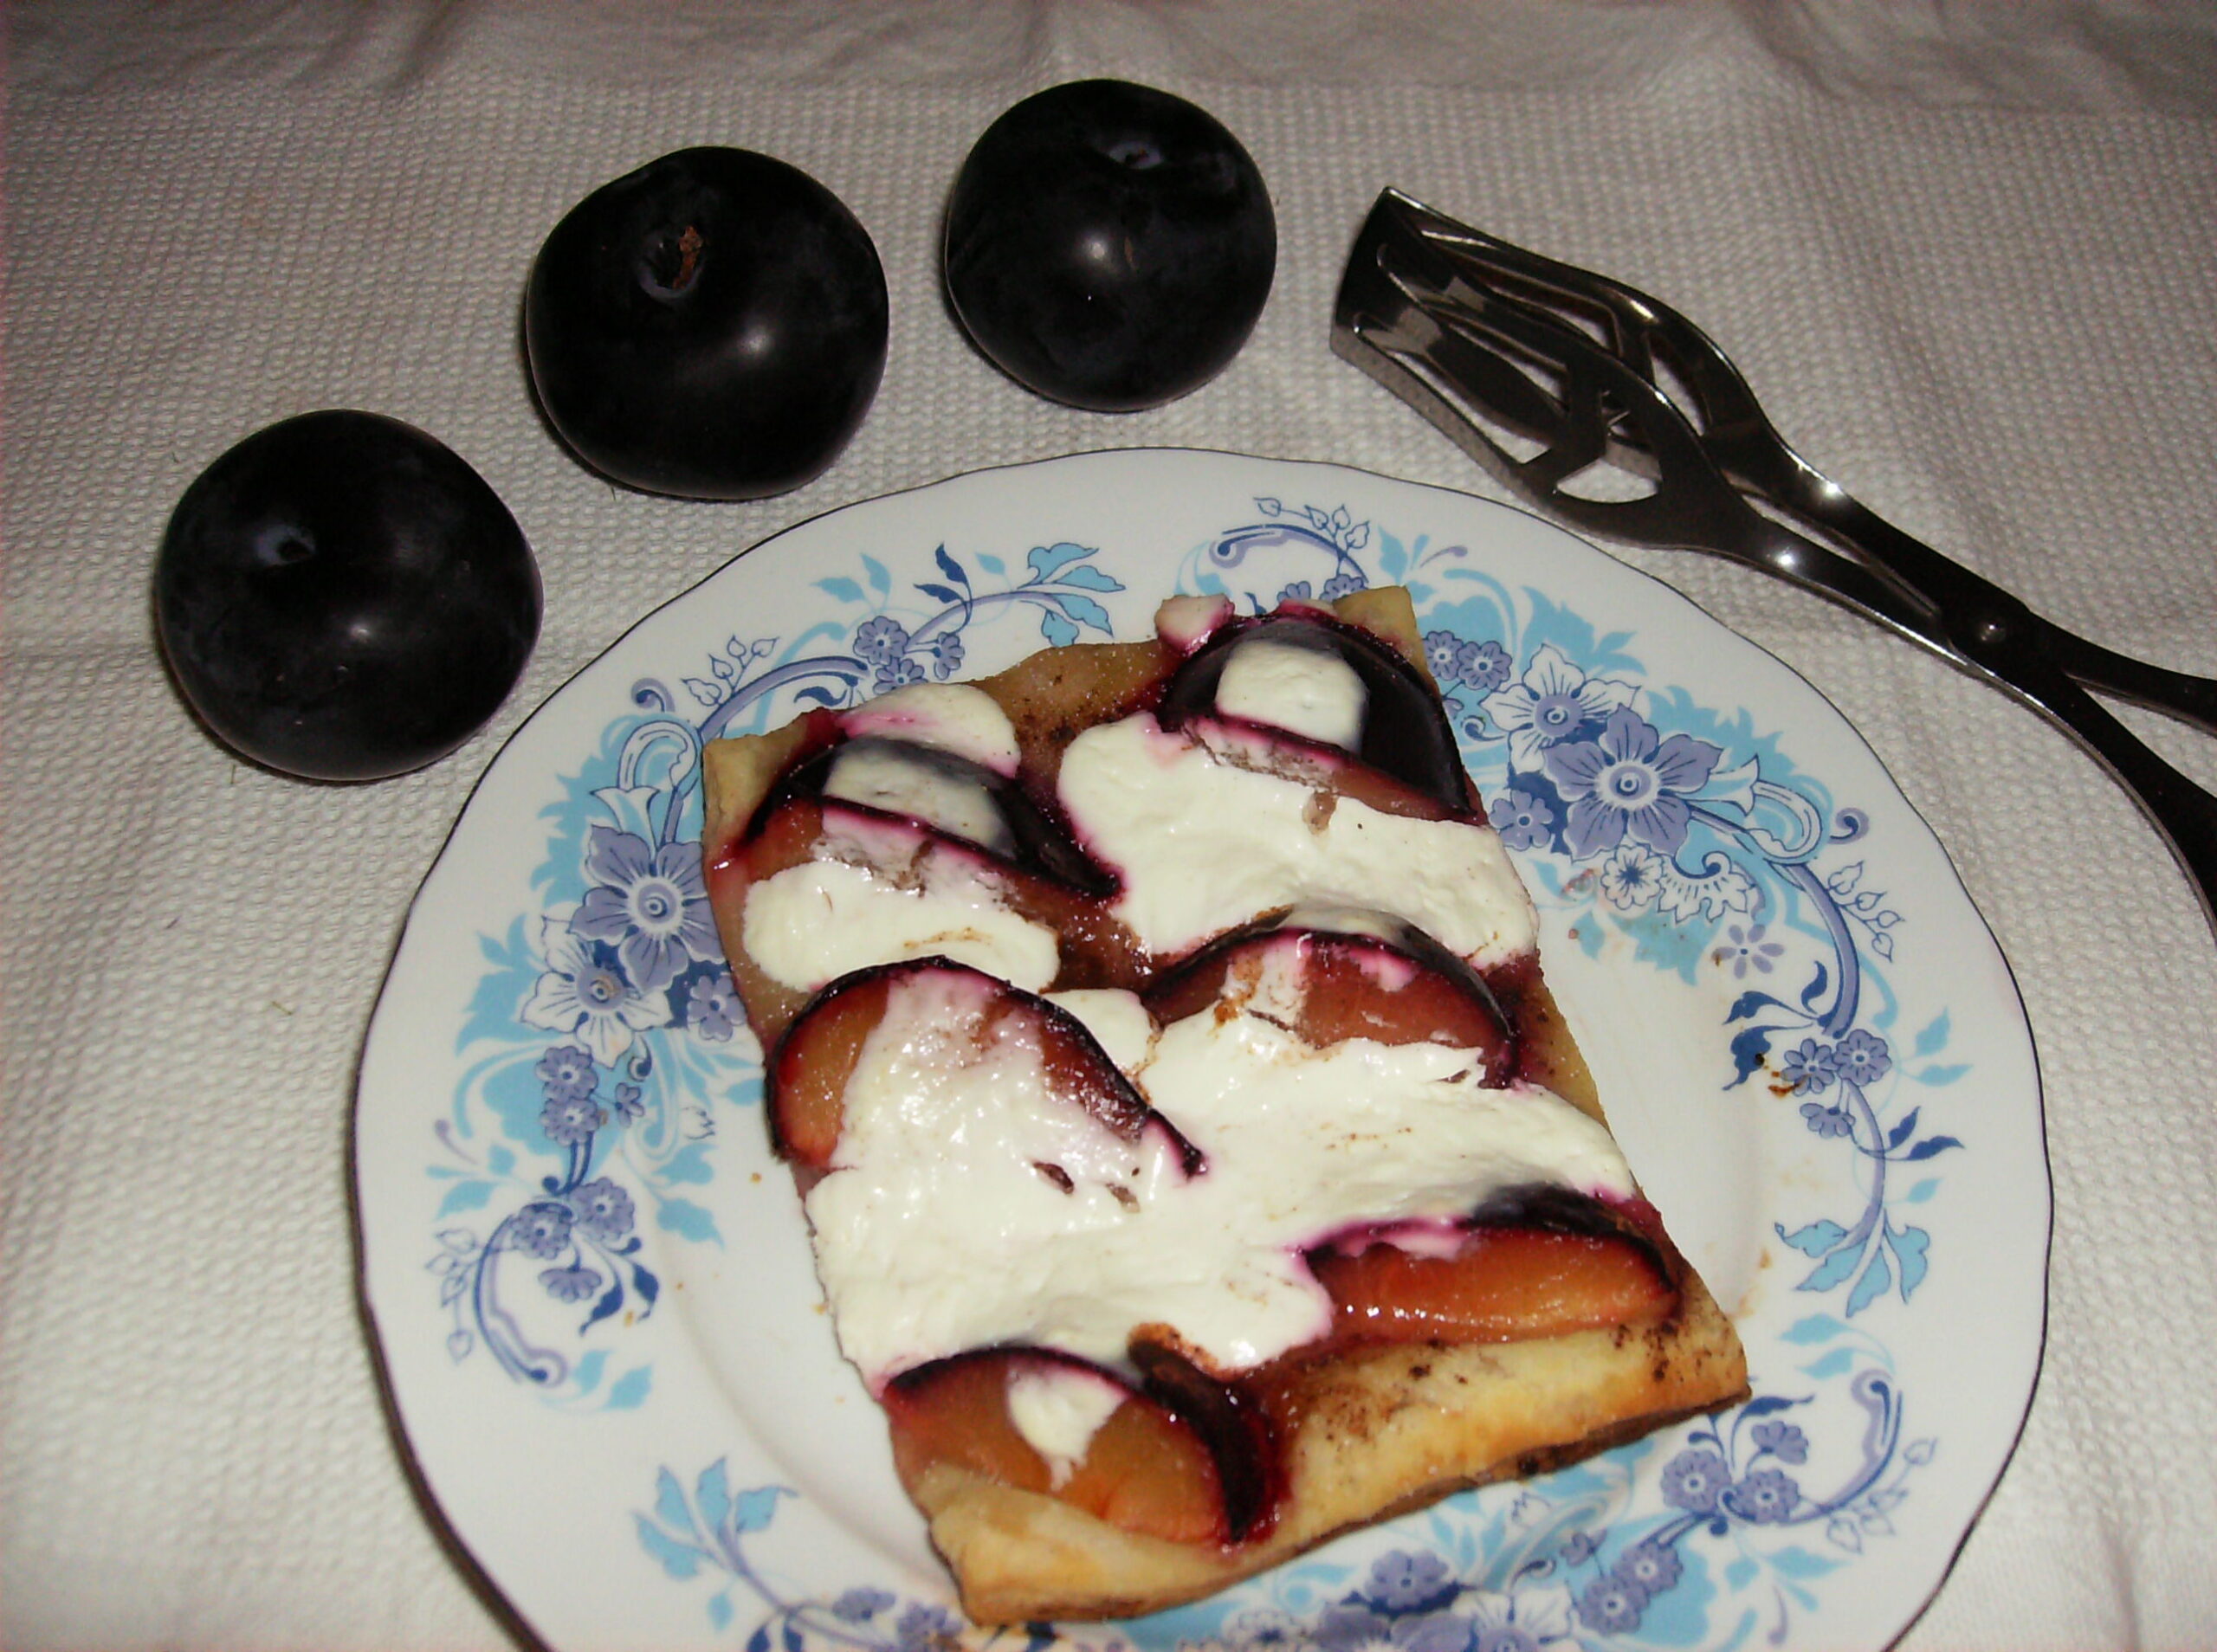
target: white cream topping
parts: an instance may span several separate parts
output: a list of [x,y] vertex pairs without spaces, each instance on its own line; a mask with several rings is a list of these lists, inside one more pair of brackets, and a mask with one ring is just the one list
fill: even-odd
[[915,683],[888,692],[842,715],[839,725],[850,737],[880,736],[932,746],[974,761],[1004,777],[1014,776],[1018,765],[1018,747],[1013,727],[1003,709],[984,690],[966,683]]
[[789,868],[749,887],[743,912],[749,952],[756,965],[786,987],[811,992],[851,970],[940,954],[1035,991],[1047,985],[1059,968],[1059,944],[1053,930],[1009,908],[1001,880],[975,855],[938,843],[915,829],[874,825],[837,811],[826,811],[824,836],[830,855]]
[[1360,745],[1368,693],[1358,672],[1337,654],[1273,640],[1266,631],[1248,640],[1233,642],[1218,683],[1214,708],[1219,715],[1243,718],[1349,752]]
[[1182,595],[1165,599],[1159,606],[1154,621],[1159,639],[1181,654],[1189,654],[1234,614],[1233,605],[1228,597],[1219,595]]
[[1263,912],[1289,906],[1322,905],[1380,909],[1414,922],[1453,952],[1482,966],[1529,953],[1536,946],[1536,914],[1494,829],[1458,820],[1425,820],[1384,813],[1349,797],[1331,797],[1294,778],[1220,759],[1200,738],[1163,731],[1150,714],[1088,729],[1065,751],[1059,783],[1060,798],[1089,849],[1118,870],[1123,885],[1111,908],[1153,952],[1177,954]]
[[[1018,1340],[1121,1358],[1126,1313],[1096,1300],[1101,1254],[1185,1173],[1180,1153],[1160,1130],[1129,1143],[1048,1089],[1039,1045],[1015,1023],[982,1049],[973,1035],[983,982],[928,971],[895,983],[883,1019],[866,1041],[845,1092],[844,1119],[831,1170],[809,1193],[805,1206],[816,1234],[818,1266],[842,1346],[873,1387],[905,1368],[964,1349]],[[1061,1182],[1037,1166],[1057,1166]]]
[[1063,1365],[1019,1365],[1012,1371],[1005,1390],[1007,1414],[1018,1433],[1049,1464],[1051,1487],[1058,1489],[1067,1483],[1095,1436],[1128,1396],[1127,1391],[1108,1378],[1080,1368]]
[[1362,937],[1396,945],[1401,942],[1403,922],[1373,908],[1344,906],[1306,905],[1291,909],[1279,923],[1280,929],[1309,930]]
[[[1497,1191],[1541,1181],[1619,1198],[1634,1188],[1623,1158],[1602,1126],[1543,1089],[1483,1087],[1478,1055],[1429,1043],[1393,1047],[1354,1039],[1317,1052],[1260,1015],[1200,1013],[1164,1029],[1135,1079],[1157,1108],[1207,1156],[1205,1171],[1186,1178],[1175,1148],[1158,1132],[1132,1144],[1047,1090],[1037,1045],[1012,1033],[981,1051],[963,1025],[970,978],[928,973],[898,984],[846,1089],[845,1124],[831,1170],[808,1197],[821,1271],[843,1347],[873,1385],[916,1364],[978,1345],[1031,1342],[1120,1367],[1135,1327],[1165,1322],[1214,1365],[1245,1369],[1323,1334],[1333,1309],[1300,1253],[1352,1227],[1458,1218]],[[1036,1167],[1059,1165],[1067,1190]]]
[[1149,1056],[1155,1034],[1154,1023],[1138,995],[1122,989],[1083,989],[1046,994],[1046,999],[1072,1015],[1091,1033],[1116,1067],[1128,1073],[1142,1066]]
[[919,820],[998,853],[1009,854],[1014,843],[1007,822],[986,787],[920,757],[900,744],[874,741],[850,742],[836,752],[823,786],[823,796]]

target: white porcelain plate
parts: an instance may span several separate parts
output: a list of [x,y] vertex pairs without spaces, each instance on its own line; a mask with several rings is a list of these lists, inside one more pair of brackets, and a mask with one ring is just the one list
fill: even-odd
[[[592,1649],[1302,1646],[1471,1652],[1613,1647],[1885,1646],[1936,1590],[2014,1443],[2040,1353],[2049,1202],[2036,1068],[2007,966],[1937,844],[1852,729],[1805,681],[1660,585],[1522,513],[1351,470],[1191,452],[1121,451],[978,474],[832,513],[769,540],[639,625],[530,719],[488,770],[417,900],[367,1041],[356,1123],[365,1291],[406,1437],[451,1528],[524,1620],[560,1652]],[[892,1470],[882,1418],[833,1347],[792,1186],[766,1151],[759,1067],[708,922],[697,861],[700,746],[915,680],[985,674],[1050,643],[1146,635],[1162,595],[1221,590],[1246,609],[1387,581],[1409,586],[1468,761],[1542,907],[1545,957],[1639,1176],[1746,1340],[1754,1399],[1535,1481],[1487,1488],[1348,1538],[1206,1602],[1144,1621],[983,1631],[966,1627]]]

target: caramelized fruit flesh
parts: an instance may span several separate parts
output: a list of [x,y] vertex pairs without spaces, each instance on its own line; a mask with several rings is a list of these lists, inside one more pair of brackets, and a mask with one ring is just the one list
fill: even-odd
[[1032,1349],[987,1349],[934,1362],[897,1376],[884,1391],[897,1471],[912,1490],[927,1470],[940,1463],[958,1467],[1018,1489],[1053,1496],[1123,1529],[1184,1543],[1222,1543],[1231,1539],[1216,1462],[1197,1428],[1167,1406],[1127,1385],[1125,1395],[1057,1486],[1053,1466],[1019,1431],[1009,1411],[1011,1379],[1027,1371],[1050,1374],[1060,1369],[1111,1384],[1117,1380],[1082,1361]]
[[927,975],[947,975],[972,989],[955,999],[969,1019],[968,1041],[979,1052],[1014,1039],[1037,1048],[1048,1093],[1127,1140],[1136,1140],[1151,1129],[1161,1132],[1177,1147],[1188,1173],[1199,1169],[1200,1157],[1149,1105],[1076,1018],[1046,1000],[965,965],[932,958],[858,971],[835,982],[813,999],[788,1028],[771,1066],[769,1109],[773,1141],[782,1154],[805,1171],[829,1171],[844,1125],[847,1093],[870,1036],[884,1018],[902,985]]
[[1451,1256],[1419,1255],[1388,1243],[1374,1243],[1354,1254],[1329,1249],[1310,1254],[1309,1266],[1335,1304],[1335,1338],[1350,1340],[1469,1342],[1518,1340],[1599,1327],[1653,1323],[1676,1307],[1678,1293],[1659,1258],[1646,1244],[1630,1237],[1490,1227],[1470,1230]]
[[1254,992],[1270,948],[1296,949],[1305,991],[1293,1030],[1312,1048],[1323,1049],[1354,1037],[1393,1046],[1428,1042],[1482,1052],[1487,1084],[1504,1083],[1516,1063],[1516,1039],[1483,979],[1460,959],[1418,937],[1407,949],[1367,935],[1286,925],[1219,941],[1149,989],[1149,1010],[1166,1024]]

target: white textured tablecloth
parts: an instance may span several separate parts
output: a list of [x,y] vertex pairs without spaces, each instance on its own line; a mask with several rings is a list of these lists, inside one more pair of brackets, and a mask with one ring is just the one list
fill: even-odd
[[[1193,445],[1341,461],[1503,498],[1494,481],[1326,348],[1329,301],[1350,235],[1382,184],[1669,297],[1730,348],[1796,443],[1880,509],[2093,637],[2172,666],[2217,674],[2217,11],[2199,3],[1631,4],[938,3],[55,3],[11,7],[6,140],[0,1037],[0,1644],[14,1649],[496,1649],[513,1633],[441,1546],[385,1423],[355,1294],[346,1154],[352,1074],[366,1019],[410,894],[499,740],[632,621],[771,531],[837,505],[977,467],[1108,445]],[[1703,558],[1626,553],[1808,675],[1864,732],[1945,842],[2015,969],[2042,1060],[2056,1209],[2046,1365],[2019,1450],[1945,1587],[1904,1643],[1916,1649],[2217,1645],[2217,950],[2180,874],[2127,799],[2066,741],[1996,694],[1817,600]],[[151,646],[146,579],[169,507],[201,467],[252,429],[324,404],[376,408],[438,433],[501,492],[536,548],[546,585],[545,634],[522,686],[488,732],[429,771],[368,788],[301,786],[237,763],[195,731]],[[523,275],[546,228],[588,189],[667,149],[725,141],[785,156],[843,196],[876,238],[892,291],[891,360],[869,420],[837,466],[797,494],[750,506],[676,504],[611,490],[553,445],[526,393],[515,326]],[[1257,157],[1280,214],[1278,281],[1251,344],[1220,380],[1161,410],[1115,419],[1053,408],[1002,379],[957,336],[934,282],[939,203],[968,144],[999,110],[1044,84],[1099,73],[1154,81],[1213,109]],[[2135,715],[2190,773],[2217,783],[2217,742]]]

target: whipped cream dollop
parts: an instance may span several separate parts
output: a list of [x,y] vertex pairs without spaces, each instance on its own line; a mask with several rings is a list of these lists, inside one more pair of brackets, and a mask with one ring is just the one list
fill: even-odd
[[925,682],[910,684],[887,692],[841,715],[840,728],[850,739],[878,737],[905,741],[960,756],[1007,778],[1017,773],[1020,750],[1012,725],[1002,707],[986,691],[970,684]]
[[1059,968],[1059,943],[1053,929],[1018,914],[1007,902],[1005,878],[981,855],[938,840],[905,823],[876,821],[834,808],[825,809],[820,857],[779,871],[748,887],[743,910],[748,951],[758,966],[785,986],[811,992],[853,970],[938,954],[1035,991],[1048,986]]
[[1152,952],[1176,955],[1260,913],[1297,905],[1356,907],[1382,910],[1418,925],[1453,952],[1483,968],[1530,953],[1537,945],[1536,914],[1496,831],[1464,819],[1425,819],[1384,812],[1354,798],[1322,792],[1302,779],[1252,765],[1247,750],[1215,745],[1205,728],[1166,732],[1151,714],[1142,713],[1086,730],[1063,753],[1058,796],[1089,852],[1116,871],[1122,885],[1110,908]]
[[980,769],[946,761],[908,743],[878,739],[854,739],[835,750],[821,790],[825,800],[847,802],[929,825],[999,855],[1008,855],[1015,847],[1012,831]]
[[1049,1465],[1050,1487],[1058,1489],[1067,1483],[1096,1435],[1128,1397],[1127,1390],[1102,1376],[1078,1367],[1058,1365],[1017,1367],[1011,1371],[1005,1391],[1009,1421]]
[[1358,748],[1369,694],[1359,674],[1341,656],[1272,639],[1266,631],[1233,644],[1218,682],[1213,708],[1221,716],[1243,718],[1350,752]]

